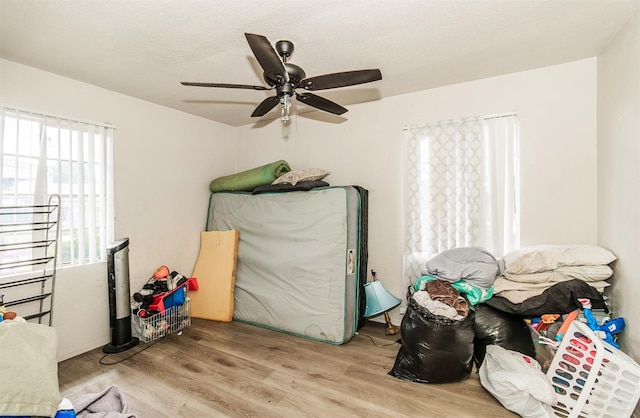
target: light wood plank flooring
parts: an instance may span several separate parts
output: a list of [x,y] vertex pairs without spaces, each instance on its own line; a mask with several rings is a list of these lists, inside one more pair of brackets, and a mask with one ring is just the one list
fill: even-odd
[[132,357],[114,365],[100,365],[103,354],[99,348],[59,363],[59,379],[62,396],[72,401],[82,394],[99,392],[112,385],[118,385],[132,410],[141,418],[174,417],[485,417],[518,417],[506,409],[482,387],[475,371],[463,382],[447,384],[423,384],[399,380],[386,374],[392,367],[399,348],[395,336],[384,336],[384,325],[369,321],[349,343],[339,346],[317,342],[238,322],[224,323],[196,319],[180,335],[173,334],[150,344],[142,343],[126,352],[108,355],[102,362],[113,363],[137,353]]

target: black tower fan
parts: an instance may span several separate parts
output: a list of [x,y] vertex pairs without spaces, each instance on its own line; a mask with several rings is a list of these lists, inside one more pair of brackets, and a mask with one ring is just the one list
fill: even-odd
[[125,238],[115,242],[107,247],[107,258],[109,301],[111,343],[103,346],[102,351],[105,353],[115,353],[127,350],[135,346],[139,343],[139,339],[132,336],[130,298],[129,271],[129,239]]

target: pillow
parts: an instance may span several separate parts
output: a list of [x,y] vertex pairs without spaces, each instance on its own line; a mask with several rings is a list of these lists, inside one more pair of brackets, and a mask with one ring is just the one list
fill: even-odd
[[297,182],[304,181],[311,181],[322,180],[330,174],[328,171],[321,169],[313,168],[308,169],[299,169],[290,171],[281,176],[274,180],[271,184],[274,185],[280,184],[287,183],[291,184],[295,186]]
[[606,265],[611,263],[616,260],[616,256],[606,249],[597,246],[589,245],[538,245],[524,248],[511,252],[504,256],[505,268],[507,273],[516,274],[524,274],[552,270],[562,267],[571,266],[583,266]]

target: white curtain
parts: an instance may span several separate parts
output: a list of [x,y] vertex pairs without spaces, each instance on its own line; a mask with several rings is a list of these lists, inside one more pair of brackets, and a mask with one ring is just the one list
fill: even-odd
[[457,247],[480,246],[500,257],[506,251],[517,247],[519,238],[517,159],[517,117],[513,114],[493,117],[471,117],[405,127],[405,248],[404,257],[405,285],[422,275],[426,261],[442,251]]
[[483,210],[484,228],[481,228],[481,243],[496,256],[501,256],[519,247],[520,238],[519,197],[519,136],[517,118],[514,114],[484,118],[484,170],[485,185]]
[[113,177],[112,162],[108,159],[112,156],[113,126],[41,114],[0,105],[0,171],[2,175],[2,187],[0,191],[0,205],[17,205],[46,204],[51,193],[61,195],[60,222],[59,263],[67,265],[77,265],[97,262],[105,259],[107,244],[113,240]]

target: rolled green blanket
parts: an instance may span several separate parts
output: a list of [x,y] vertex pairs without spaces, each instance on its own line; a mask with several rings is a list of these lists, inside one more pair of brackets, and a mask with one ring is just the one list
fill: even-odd
[[210,184],[210,188],[211,192],[228,191],[251,191],[256,187],[263,185],[271,184],[277,178],[283,174],[290,171],[290,166],[285,160],[280,160],[275,162],[234,174],[214,179]]

